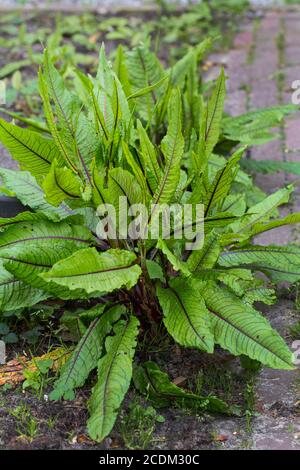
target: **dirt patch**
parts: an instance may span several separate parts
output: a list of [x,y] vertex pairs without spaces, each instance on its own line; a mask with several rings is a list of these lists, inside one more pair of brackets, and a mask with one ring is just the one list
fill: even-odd
[[[220,351],[214,356],[195,351],[187,351],[172,345],[167,345],[149,355],[168,373],[172,380],[180,378],[183,387],[200,391],[204,394],[213,394],[232,404],[241,406],[242,413],[240,417],[216,415],[195,410],[183,409],[177,406],[159,409],[158,413],[163,416],[164,422],[156,422],[147,445],[148,449],[258,449],[300,449],[300,413],[299,400],[300,396],[299,371],[278,371],[265,368],[255,377],[240,367],[239,359]],[[124,428],[127,434],[131,432],[136,436],[127,435],[127,444],[132,441],[136,447],[142,446],[142,435],[138,435],[140,422],[135,421],[131,430],[128,424],[131,403],[138,399],[142,406],[146,408],[152,405],[138,397],[133,389],[128,394],[113,432],[100,445],[87,438],[86,422],[88,417],[87,404],[93,380],[88,386],[77,392],[76,399],[69,402],[47,402],[47,394],[50,389],[44,391],[45,396],[39,399],[29,391],[23,392],[21,388],[0,392],[0,444],[2,449],[110,449],[125,449]],[[288,339],[289,326],[299,317],[291,301],[282,299],[277,306],[268,309],[268,316],[273,324]],[[141,351],[138,358],[143,359]]]

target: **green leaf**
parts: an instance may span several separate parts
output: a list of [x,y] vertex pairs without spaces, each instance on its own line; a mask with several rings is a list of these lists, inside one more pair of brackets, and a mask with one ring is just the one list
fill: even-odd
[[54,206],[58,206],[66,199],[80,199],[82,195],[82,182],[69,168],[65,167],[59,167],[55,159],[52,164],[49,172],[44,179],[42,187],[45,192],[46,198],[48,202]]
[[216,213],[214,216],[197,218],[194,222],[185,224],[182,228],[176,228],[170,232],[171,237],[177,234],[179,230],[181,234],[183,229],[187,233],[189,233],[188,230],[195,229],[197,224],[205,223],[204,224],[205,233],[206,232],[216,227],[227,227],[231,224],[240,220],[240,217],[234,215],[229,212],[225,212],[221,213]]
[[161,170],[158,163],[155,147],[154,147],[149,138],[147,133],[143,127],[140,121],[138,119],[137,126],[138,134],[141,147],[141,155],[146,173],[147,179],[151,188],[152,192],[155,192],[161,178]]
[[51,163],[54,159],[56,159],[61,162],[61,156],[57,147],[53,141],[48,138],[43,137],[39,134],[30,130],[21,128],[15,125],[11,124],[0,118],[0,139],[3,144],[10,152],[13,158],[19,162],[22,169],[28,170],[33,176],[40,176],[45,174],[49,171]]
[[242,155],[245,149],[241,148],[232,155],[223,168],[218,171],[206,195],[205,206],[205,217],[209,214],[213,208],[223,203],[228,193],[235,178],[238,169],[237,164]]
[[71,290],[78,289],[82,289],[90,294],[98,291],[103,292],[111,292],[116,289],[123,287],[129,289],[136,284],[141,273],[141,269],[136,263],[137,259],[134,253],[124,250],[112,249],[99,254],[95,248],[87,248],[76,252],[69,257],[60,261],[50,270],[42,276],[44,280],[66,287]]
[[185,390],[172,383],[168,375],[160,370],[158,366],[153,362],[149,361],[135,368],[133,376],[134,383],[139,392],[146,396],[157,406],[163,407],[170,406],[170,403],[175,403],[186,406],[195,407],[213,412],[229,414],[232,414],[234,410],[227,404],[223,401],[214,396],[211,395],[204,397]]
[[23,211],[25,212],[21,212],[14,217],[6,217],[0,218],[0,231],[3,231],[12,226],[16,226],[21,223],[29,221],[32,222],[36,221],[49,220],[43,213],[39,213],[39,212],[36,213],[28,211]]
[[194,250],[190,255],[187,262],[189,270],[192,272],[200,270],[208,269],[213,268],[219,256],[220,252],[220,246],[218,240],[219,236],[215,230],[212,230],[205,238],[203,247],[199,250]]
[[[223,168],[226,162],[226,158],[223,157],[219,155],[213,154],[209,157],[209,163],[208,167],[209,173],[211,173],[215,174],[218,170]],[[235,176],[235,183],[238,183],[244,186],[250,190],[253,190],[253,182],[251,176],[250,176],[242,170],[238,168],[238,171]],[[248,161],[247,159],[243,158],[240,162],[241,165],[243,165],[243,162]],[[245,147],[241,148],[245,149]]]
[[159,279],[162,283],[164,280],[164,276],[163,271],[161,267],[158,263],[153,260],[149,259],[147,259],[146,262],[147,271],[150,278],[151,279]]
[[129,149],[128,145],[123,140],[122,145],[122,147],[125,158],[128,164],[131,168],[134,175],[142,191],[143,197],[143,201],[146,201],[149,194],[149,192],[146,179],[141,168],[135,160],[132,154]]
[[[78,168],[86,182],[91,182],[89,170],[92,160],[97,151],[99,145],[96,133],[91,123],[83,113],[81,104],[77,97],[68,91],[61,76],[50,60],[47,51],[44,52],[43,75],[40,73],[40,87],[47,113],[48,121],[50,130],[60,149],[63,150],[63,155],[66,159],[66,163],[71,164],[73,168]],[[55,125],[51,116],[48,102],[49,96],[53,100],[58,125]]]
[[[0,256],[5,268],[17,278],[37,288],[53,292],[53,286],[43,280],[39,275],[48,270],[58,261],[70,255],[81,248],[88,246],[91,242],[91,234],[85,227],[62,222],[55,223],[45,220],[38,222],[24,222],[9,228],[4,232],[0,234]],[[58,289],[56,285],[53,293],[60,295],[68,289]]]
[[70,150],[70,146],[68,141],[59,129],[53,110],[51,103],[50,94],[47,82],[43,74],[41,68],[39,71],[39,90],[43,101],[44,111],[48,126],[53,139],[57,146],[66,164],[76,173],[78,173],[77,167],[73,160],[73,155],[74,149]]
[[169,248],[165,240],[159,239],[157,243],[157,248],[161,250],[171,264],[174,270],[182,272],[183,275],[187,276],[191,275],[191,273],[187,264],[187,263],[178,258]]
[[15,333],[11,332],[10,332],[1,339],[7,344],[13,344],[17,343],[19,339],[17,335]]
[[8,334],[10,330],[8,325],[5,323],[1,322],[0,325],[0,334],[1,336],[4,335]]
[[9,75],[10,75],[16,71],[28,66],[32,65],[30,59],[24,59],[22,60],[11,62],[6,63],[5,66],[2,67],[0,73],[0,79],[2,79]]
[[53,220],[59,220],[72,214],[73,212],[65,203],[56,208],[46,202],[44,190],[38,185],[36,180],[29,172],[23,171],[17,171],[8,169],[0,168],[0,176],[4,183],[6,188],[13,192],[23,205],[27,206],[36,211],[39,211],[43,213]]
[[10,273],[0,264],[0,312],[16,310],[20,308],[29,307],[47,298],[49,294],[33,287],[17,279]]
[[278,125],[286,115],[288,115],[297,111],[298,107],[294,105],[282,105],[260,109],[238,116],[224,118],[222,123],[224,136],[228,139],[248,145],[260,144],[265,143],[277,137],[276,135],[270,133],[270,129],[278,126]]
[[157,291],[157,295],[164,314],[164,323],[170,335],[181,345],[187,347],[200,349],[212,353],[214,348],[214,340],[210,322],[210,316],[202,297],[197,288],[197,284],[191,279],[186,280],[179,278],[171,280],[167,289],[165,289],[158,284]]
[[251,231],[251,236],[253,236],[266,231],[286,225],[290,225],[299,223],[300,221],[300,212],[296,212],[298,213],[294,213],[287,215],[287,216],[280,219],[272,220],[269,222],[265,222],[254,224]]
[[[178,185],[180,178],[180,173],[181,161],[184,149],[184,139],[182,133],[181,98],[178,90],[174,90],[171,97],[168,108],[169,125],[167,134],[162,141],[161,145],[165,160],[165,165],[162,176],[160,180],[159,185],[154,195],[153,200],[153,205],[168,203],[172,200]],[[152,218],[155,211],[155,209],[152,213]]]
[[184,87],[186,77],[190,69],[191,65],[196,61],[199,63],[204,54],[211,46],[212,42],[211,38],[207,38],[195,47],[190,49],[180,60],[178,60],[170,70],[170,80],[173,86]]
[[50,134],[50,132],[48,128],[45,123],[41,120],[37,120],[25,117],[20,113],[18,112],[11,111],[5,108],[0,106],[0,109],[1,113],[25,124],[29,130],[33,130],[38,132],[39,133],[43,133]]
[[294,189],[292,185],[289,185],[285,188],[283,188],[270,195],[262,201],[251,207],[249,209],[246,214],[250,216],[242,219],[236,227],[238,232],[243,232],[249,230],[253,225],[264,221],[272,216],[277,213],[276,211],[277,207],[289,201],[290,194],[292,193]]
[[[133,94],[137,93],[142,89],[148,88],[160,82],[160,81],[165,75],[162,67],[156,55],[145,46],[141,45],[126,54],[126,64],[130,86]],[[141,117],[146,120],[151,119],[152,114],[158,97],[162,92],[162,88],[152,89],[151,93],[147,93],[146,95],[136,99],[137,110]]]
[[220,132],[221,121],[222,121],[224,103],[226,91],[225,84],[225,76],[223,68],[221,72],[207,106],[203,114],[202,121],[200,125],[200,141],[201,153],[203,153],[206,159],[209,157],[218,141]]
[[116,51],[116,56],[114,64],[114,70],[117,76],[121,83],[126,96],[129,96],[131,93],[131,89],[129,81],[128,73],[127,68],[125,62],[125,58],[124,49],[122,45],[123,44],[119,44]]
[[63,366],[60,372],[60,377],[55,383],[54,389],[50,395],[50,399],[57,400],[63,397],[71,397],[73,389],[83,386],[90,373],[97,365],[103,350],[103,344],[104,339],[111,331],[113,323],[119,319],[124,310],[122,306],[108,307],[104,305],[99,305],[91,309],[97,313],[97,318],[94,319],[79,342],[76,348],[69,359]]
[[294,282],[300,279],[300,249],[295,246],[280,247],[274,246],[250,246],[246,248],[223,252],[220,256],[218,262],[222,266],[230,267],[233,266],[245,266],[255,270],[264,272],[276,281],[287,281]]
[[[105,110],[105,124],[109,132],[111,138],[115,131],[119,134],[119,130],[115,125],[116,123],[120,124],[123,123],[127,129],[131,116],[129,106],[124,90],[117,76],[112,67],[112,65],[106,57],[104,45],[102,44],[100,51],[96,80],[91,79],[94,84],[94,88],[93,90],[97,100],[100,110]],[[126,90],[128,91],[127,87],[129,83],[126,83]],[[125,64],[122,70],[124,71]]]
[[156,83],[153,84],[145,87],[141,89],[136,91],[127,97],[128,100],[133,99],[135,99],[146,95],[156,89],[160,87],[168,77],[168,75],[165,75]]
[[297,175],[300,175],[300,164],[297,162],[275,161],[271,160],[257,160],[247,159],[242,161],[242,165],[245,170],[248,171],[258,172],[268,174],[275,173],[280,171]]
[[101,442],[110,432],[116,420],[118,410],[130,385],[132,374],[132,362],[138,334],[138,321],[136,317],[131,316],[127,321],[120,320],[114,328],[114,336],[107,338],[105,346],[106,353],[100,360],[98,366],[98,381],[93,389],[91,398],[89,404],[90,417],[88,421],[88,428],[90,436],[95,440]]
[[115,208],[119,206],[119,196],[125,196],[128,200],[129,205],[137,204],[142,203],[143,199],[141,187],[138,183],[136,178],[128,171],[121,168],[114,168],[109,171],[108,187],[110,192],[109,199],[114,202]]
[[199,284],[199,289],[203,295],[207,308],[211,315],[211,323],[214,335],[215,342],[235,355],[245,354],[251,358],[257,360],[270,367],[277,369],[293,369],[293,356],[284,341],[261,314],[234,295],[219,287],[203,284],[203,288]]
[[253,305],[254,302],[262,302],[266,304],[267,305],[273,305],[276,301],[276,293],[274,289],[272,289],[261,287],[255,287],[257,288],[252,288],[248,289],[242,299],[243,301],[244,302]]

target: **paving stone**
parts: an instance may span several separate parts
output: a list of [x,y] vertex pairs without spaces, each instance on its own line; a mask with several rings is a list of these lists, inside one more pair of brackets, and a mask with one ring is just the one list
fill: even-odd
[[[268,194],[270,194],[276,190],[286,185],[286,183],[290,180],[284,172],[278,172],[270,174],[257,174],[255,177],[255,183],[260,187]],[[251,158],[258,160],[269,160],[282,161],[282,155],[281,148],[279,140],[275,140],[259,146],[257,146],[251,149]]]
[[284,37],[286,47],[288,47],[299,44],[299,38],[298,40],[299,32],[299,22],[300,20],[291,22],[291,21],[285,19],[285,39]]
[[300,151],[290,151],[286,150],[285,157],[285,161],[289,162],[298,163],[299,163],[300,166]]
[[[300,9],[296,18],[284,11],[268,13],[262,21],[257,36],[257,45],[253,64],[247,65],[244,52],[247,48],[246,44],[250,36],[246,34],[237,36],[235,45],[239,48],[229,52],[228,69],[229,81],[227,110],[232,113],[239,112],[238,100],[244,96],[243,84],[251,85],[250,104],[251,109],[277,105],[279,101],[277,92],[276,73],[278,69],[278,52],[276,43],[281,17],[288,19],[289,25],[287,58],[292,66],[285,69],[285,87],[282,99],[283,103],[291,104],[291,82],[300,78],[300,34],[296,31],[300,24]],[[299,388],[296,384],[299,374],[299,370],[294,371],[274,370],[264,367],[258,376],[256,389],[257,397],[257,406],[260,414],[251,421],[251,432],[245,432],[245,421],[241,420],[239,429],[236,420],[225,418],[215,421],[214,429],[217,433],[228,436],[228,440],[222,444],[222,448],[235,449],[249,448],[254,449],[300,450],[300,418],[296,408],[296,403],[299,399]],[[280,139],[252,148],[250,157],[258,160],[295,161],[299,158],[300,164],[300,119],[296,116],[286,121],[286,143],[291,151],[283,155]],[[277,305],[265,308],[266,315],[272,324],[283,336],[287,335],[290,326],[298,320],[293,308],[293,303],[282,299]],[[283,226],[255,237],[255,243],[262,245],[276,244],[282,246],[295,241],[299,243],[299,229],[295,226]],[[299,177],[281,172],[267,175],[259,174],[255,175],[255,183],[269,194],[282,187],[288,182]],[[300,211],[300,186],[295,191],[290,203],[280,209],[280,216],[284,217],[293,211]]]
[[268,36],[270,39],[271,35],[274,37],[278,31],[280,24],[280,20],[281,16],[280,13],[273,12],[271,13],[267,13],[263,19],[260,24],[260,28],[257,36],[258,40],[261,36],[266,35],[269,33]]
[[269,57],[265,55],[257,56],[254,61],[251,68],[251,75],[254,87],[257,82],[263,81],[267,81],[273,78],[277,70],[278,66],[278,62],[277,55],[270,53]]
[[17,163],[13,160],[12,159],[7,150],[3,147],[1,143],[0,144],[0,167],[8,168],[12,169],[16,169],[18,167]]
[[271,80],[266,76],[264,80],[255,81],[252,85],[252,91],[250,99],[250,105],[252,109],[256,109],[266,107],[273,106],[278,104],[278,99],[277,86],[275,80]]
[[251,47],[253,40],[253,34],[252,30],[249,31],[245,30],[247,31],[242,31],[237,34],[234,40],[233,47],[236,48],[242,48],[247,50]]
[[[294,420],[285,418],[262,417],[256,419],[252,425],[255,429],[252,437],[253,441],[253,449],[258,450],[300,450],[300,440],[297,439],[300,428],[299,423],[294,423]],[[291,429],[292,426],[293,432]]]
[[[267,246],[273,244],[281,246],[288,245],[291,241],[292,236],[293,232],[293,226],[283,226],[269,231],[261,234],[255,238],[255,243],[262,246]],[[270,193],[275,192],[273,191],[279,188],[274,188]]]
[[[251,149],[251,158],[255,159],[256,160],[273,160],[280,161],[282,160],[282,156],[281,143],[278,138],[277,140],[272,140],[264,144],[255,146]],[[279,133],[279,129],[275,129],[273,132],[277,134]]]
[[[290,225],[279,227],[263,233],[255,237],[254,241],[256,244],[265,246],[273,244],[281,246],[289,244],[294,237],[293,236],[294,226]],[[277,173],[273,182],[271,179],[269,185],[272,181],[274,187],[271,187],[270,191],[266,191],[266,187],[262,186],[266,192],[271,193],[278,189],[281,187],[285,186],[285,181],[284,174],[281,173],[279,181],[281,184],[276,187],[275,182],[278,181],[278,177]],[[280,217],[284,217],[288,215],[291,211],[292,207],[286,206],[280,208]],[[255,181],[257,185],[260,181]],[[272,175],[270,175],[263,175],[268,177]]]
[[296,23],[300,21],[300,10],[299,6],[293,5],[293,7],[288,9],[289,10],[285,10],[284,15],[285,20],[286,22],[290,22],[292,24]]
[[[261,415],[254,419],[252,424],[253,428],[253,449],[266,449],[289,450],[300,449],[300,440],[298,440],[300,429],[300,418],[296,411],[297,403],[299,399],[299,387],[296,382],[299,376],[299,370],[296,369],[291,371],[283,370],[275,370],[265,368],[259,375],[256,389],[257,399],[262,411]],[[282,300],[276,305],[267,309],[267,316],[273,327],[283,336],[287,336],[290,326],[297,321],[297,316],[293,309],[293,303]]]
[[282,172],[278,172],[280,173],[270,174],[257,174],[255,177],[255,184],[261,188],[268,194],[270,194],[286,185],[286,177],[284,173]]
[[220,66],[218,66],[217,65],[209,68],[203,75],[204,81],[206,82],[211,81],[215,81],[218,77],[220,73]]
[[278,402],[287,406],[293,406],[295,402],[295,397],[297,396],[296,381],[299,373],[297,370],[293,371],[266,369],[261,372],[257,389],[257,393],[259,394],[259,398],[263,403],[265,408],[269,410]]
[[223,66],[227,66],[228,62],[228,53],[220,52],[216,52],[209,55],[209,61],[213,63],[215,65]]
[[247,63],[247,56],[246,51],[242,50],[235,49],[230,51],[228,55],[227,72],[229,78],[227,82],[227,86],[229,91],[235,91],[240,89],[244,87],[249,81],[249,67]]
[[300,57],[299,59],[299,64],[294,66],[288,67],[283,70],[284,76],[284,81],[285,91],[287,94],[288,92],[290,97],[289,100],[291,103],[292,95],[292,94],[294,90],[292,87],[293,82],[297,80],[300,80]]
[[296,66],[299,65],[300,61],[300,52],[299,45],[298,45],[293,42],[291,44],[287,45],[286,44],[285,53],[285,61],[286,65],[292,65]]
[[[290,119],[286,121],[285,136],[286,134],[286,148],[288,151],[292,151],[299,150],[300,153],[300,118],[296,119]],[[289,154],[287,154],[287,158],[291,158]],[[293,161],[295,160],[290,160]]]
[[246,113],[247,109],[246,105],[247,101],[247,93],[243,90],[236,90],[228,95],[227,99],[225,103],[225,112],[226,112],[233,116],[238,116],[238,115]]

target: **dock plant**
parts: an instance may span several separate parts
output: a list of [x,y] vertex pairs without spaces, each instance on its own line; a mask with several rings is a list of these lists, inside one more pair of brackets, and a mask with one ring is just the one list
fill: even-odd
[[[293,106],[274,107],[232,118],[224,112],[227,79],[223,69],[211,87],[203,87],[199,72],[199,61],[210,44],[208,39],[191,50],[170,69],[163,67],[155,54],[143,44],[125,53],[120,46],[112,64],[101,47],[97,76],[85,75],[80,69],[61,75],[46,49],[39,75],[39,88],[45,116],[44,124],[23,120],[23,128],[0,118],[0,139],[20,166],[20,170],[0,169],[0,175],[6,194],[17,197],[26,209],[13,218],[0,218],[0,312],[7,312],[34,305],[52,298],[80,305],[76,318],[80,332],[79,342],[62,368],[50,396],[53,400],[72,399],[77,388],[83,386],[93,371],[98,370],[88,404],[89,411],[88,430],[93,440],[102,441],[112,430],[121,404],[133,379],[136,388],[159,407],[178,400],[198,404],[210,411],[233,413],[234,409],[215,396],[202,397],[178,387],[147,355],[147,339],[156,334],[159,325],[181,347],[212,354],[218,346],[237,356],[243,355],[274,369],[293,369],[293,356],[284,340],[257,308],[257,301],[269,305],[275,301],[274,284],[281,281],[295,282],[300,279],[300,249],[296,246],[260,245],[255,238],[262,233],[284,225],[300,222],[300,213],[279,217],[278,207],[288,202],[294,188],[291,184],[269,195],[264,194],[239,166],[249,147],[271,139],[270,129],[278,125],[284,115],[293,111]],[[161,207],[176,209],[175,216],[169,218],[168,238],[158,224]],[[135,354],[139,341],[144,341],[145,355]],[[190,210],[188,221],[180,214],[187,206]],[[140,217],[143,208],[148,217]]]

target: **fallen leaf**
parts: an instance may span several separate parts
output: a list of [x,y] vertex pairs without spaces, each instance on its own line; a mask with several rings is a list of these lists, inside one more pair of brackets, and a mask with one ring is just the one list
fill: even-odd
[[87,436],[83,434],[82,435],[78,435],[77,438],[77,443],[83,444],[94,445],[96,444],[95,441],[92,440]]
[[177,385],[178,386],[182,386],[187,380],[187,378],[182,376],[180,376],[178,377],[173,380],[173,384]]
[[88,40],[91,44],[96,44],[100,36],[100,33],[98,32],[94,34],[89,37]]
[[214,441],[216,441],[223,442],[228,440],[228,436],[227,435],[223,435],[222,434],[218,435],[214,437]]
[[23,382],[25,378],[23,373],[25,369],[35,371],[33,370],[37,370],[37,362],[49,359],[53,359],[53,364],[51,369],[56,370],[60,368],[66,361],[69,355],[69,351],[62,347],[53,350],[41,356],[33,358],[29,360],[26,356],[20,356],[10,361],[6,364],[0,367],[0,386],[7,384],[13,385],[15,386]]

